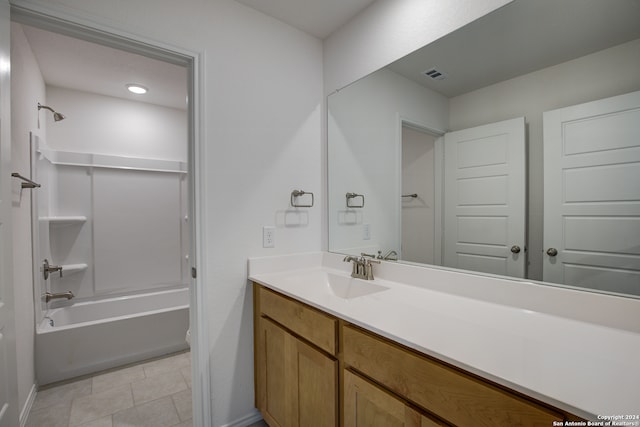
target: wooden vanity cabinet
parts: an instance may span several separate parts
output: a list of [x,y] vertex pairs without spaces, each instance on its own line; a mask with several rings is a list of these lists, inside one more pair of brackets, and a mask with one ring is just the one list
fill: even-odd
[[581,419],[530,398],[346,322],[307,305],[255,284],[254,293],[256,406],[270,427],[365,427],[507,426],[548,427],[559,421]]
[[261,412],[266,422],[272,427],[338,427],[338,362],[335,357],[336,345],[337,320],[319,311],[256,285],[254,289],[255,305],[255,366],[256,406]]

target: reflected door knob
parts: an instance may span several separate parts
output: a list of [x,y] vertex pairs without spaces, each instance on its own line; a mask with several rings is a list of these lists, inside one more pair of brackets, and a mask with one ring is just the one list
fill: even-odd
[[511,250],[511,252],[515,254],[520,253],[521,249],[518,245],[513,245],[515,246],[512,246],[510,250]]
[[545,252],[551,257],[555,257],[558,253],[558,252],[556,248],[550,248]]

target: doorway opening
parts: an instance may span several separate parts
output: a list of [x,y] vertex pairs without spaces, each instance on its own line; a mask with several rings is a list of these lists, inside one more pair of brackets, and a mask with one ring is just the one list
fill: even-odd
[[[12,7],[12,25],[28,26],[33,33],[49,31],[57,37],[71,38],[80,43],[94,43],[98,51],[106,49],[164,64],[170,69],[182,71],[182,105],[171,104],[170,97],[135,104],[146,104],[142,109],[164,111],[165,124],[182,122],[182,130],[155,129],[161,134],[182,132],[181,147],[165,145],[163,152],[154,155],[152,143],[141,144],[136,153],[130,142],[111,136],[112,144],[100,147],[97,142],[103,134],[87,117],[97,120],[106,117],[100,111],[110,110],[112,122],[130,130],[138,133],[153,122],[149,115],[132,113],[134,101],[109,92],[46,82],[46,98],[51,93],[59,105],[52,106],[66,115],[67,129],[53,127],[61,124],[40,113],[41,127],[32,132],[32,150],[34,163],[46,157],[52,160],[51,174],[57,182],[56,199],[49,194],[44,203],[50,214],[41,222],[40,210],[33,219],[34,229],[57,241],[54,245],[58,258],[50,261],[61,263],[63,279],[68,279],[67,286],[77,286],[77,301],[83,298],[106,299],[110,296],[141,295],[153,284],[171,293],[178,288],[186,289],[188,312],[186,330],[191,326],[191,351],[193,379],[194,423],[209,425],[209,373],[206,336],[202,327],[204,312],[199,306],[205,302],[196,272],[196,261],[203,249],[197,234],[199,216],[196,211],[199,183],[197,158],[200,151],[200,108],[197,94],[199,54],[160,46],[114,32],[108,32],[58,17],[50,17],[38,12]],[[108,235],[110,230],[119,230],[123,239],[136,221],[143,226],[145,217],[152,222],[164,215],[166,205],[144,215],[145,200],[156,199],[166,202],[165,192],[171,186],[172,200],[169,210],[180,213],[173,224],[170,248],[159,242],[157,233],[137,239],[146,245],[146,250],[120,260],[130,261],[126,269],[135,271],[136,261],[152,260],[158,251],[173,258],[170,279],[158,279],[165,274],[166,263],[157,264],[156,279],[143,283],[146,276],[141,268],[139,277],[128,282],[103,280],[124,269],[104,258],[122,255],[120,248],[131,248],[132,242],[107,243],[100,248],[93,242],[89,245],[81,239],[95,239],[101,234]],[[34,293],[36,317],[43,317],[41,295],[62,293],[48,285],[42,286],[39,279],[41,273],[39,248],[34,246]],[[76,215],[62,207],[73,186],[85,187],[90,215]],[[119,61],[113,57],[102,57],[95,66],[114,65],[136,77],[131,61]],[[73,262],[83,246],[86,250],[88,263]],[[97,214],[100,202],[117,215]],[[79,129],[94,136],[81,138],[68,137]],[[89,73],[76,74],[78,83],[88,84]],[[106,98],[115,105],[107,109],[95,99]],[[88,107],[83,112],[82,102],[88,102],[97,107],[92,113]],[[54,300],[60,306],[71,305],[74,301]],[[63,61],[74,52],[72,48],[63,55]],[[133,79],[122,84],[142,83]],[[170,71],[159,79],[172,77]],[[83,287],[85,277],[91,285]],[[144,140],[140,132],[137,137]]]
[[430,129],[425,126],[401,118],[400,123],[400,218],[400,255],[402,260],[412,262],[442,265],[442,187],[443,183],[442,178],[443,149],[442,132]]

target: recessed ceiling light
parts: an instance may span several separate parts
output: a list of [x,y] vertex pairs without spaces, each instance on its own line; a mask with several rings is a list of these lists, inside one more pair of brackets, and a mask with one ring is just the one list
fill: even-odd
[[148,89],[146,87],[136,84],[127,84],[126,86],[129,91],[135,94],[143,94],[147,93]]

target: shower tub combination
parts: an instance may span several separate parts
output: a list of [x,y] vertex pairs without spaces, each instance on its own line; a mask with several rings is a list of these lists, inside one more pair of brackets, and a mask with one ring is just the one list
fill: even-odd
[[36,331],[36,366],[39,384],[43,385],[186,349],[188,345],[185,339],[185,334],[189,327],[189,288],[182,288],[92,301],[80,302],[67,307],[49,309]]

